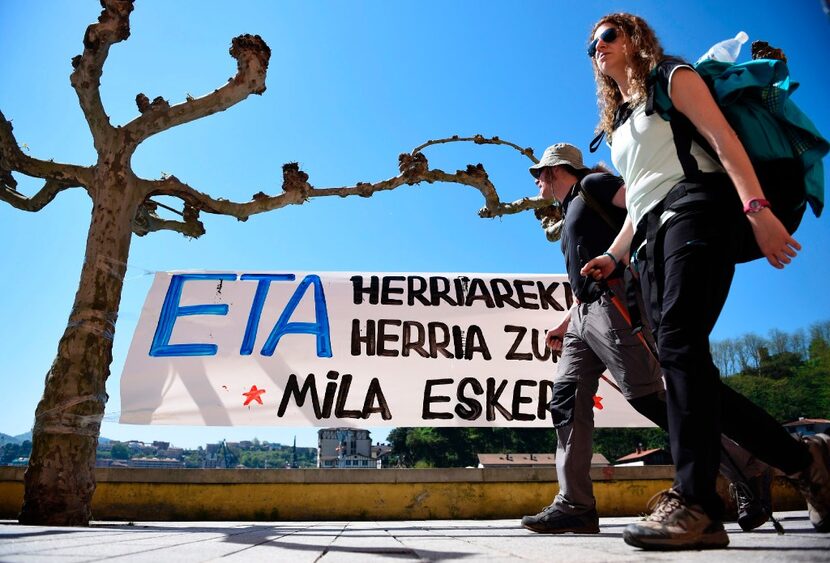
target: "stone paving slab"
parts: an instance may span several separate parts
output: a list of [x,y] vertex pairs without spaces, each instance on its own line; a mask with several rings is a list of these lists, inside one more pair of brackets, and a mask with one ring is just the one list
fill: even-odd
[[726,550],[687,552],[646,552],[626,546],[621,538],[623,528],[637,518],[601,518],[601,533],[594,535],[538,535],[521,528],[517,520],[469,520],[310,522],[151,522],[136,523],[96,522],[89,528],[72,528],[21,526],[11,521],[0,521],[0,563],[43,562],[67,563],[101,561],[143,562],[274,561],[337,563],[387,560],[468,562],[505,561],[565,561],[583,563],[613,561],[684,561],[777,562],[830,562],[830,534],[817,534],[809,523],[806,511],[777,514],[787,533],[781,537],[769,523],[751,533],[741,532],[735,523],[727,523],[731,544]]

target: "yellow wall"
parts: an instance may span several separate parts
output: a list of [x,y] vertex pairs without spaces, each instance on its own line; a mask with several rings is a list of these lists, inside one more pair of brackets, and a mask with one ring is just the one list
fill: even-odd
[[[121,470],[117,472],[100,472],[93,502],[93,517],[99,520],[152,521],[255,520],[472,519],[515,518],[536,512],[551,501],[556,492],[555,472],[535,470],[278,470],[270,474],[254,470]],[[637,478],[636,471],[598,473],[593,476],[599,516],[628,516],[645,514],[647,501],[656,493],[672,485],[670,469],[655,472],[653,468],[626,468],[644,473],[646,478]],[[0,468],[0,518],[15,519],[23,498],[22,470],[10,476]],[[787,483],[780,478],[774,485],[775,510],[795,510],[804,508],[803,498]],[[721,482],[721,493],[726,494],[726,484]]]

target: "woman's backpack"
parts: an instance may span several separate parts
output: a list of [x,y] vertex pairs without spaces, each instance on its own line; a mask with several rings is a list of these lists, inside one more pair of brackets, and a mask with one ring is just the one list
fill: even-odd
[[[716,102],[746,149],[766,197],[770,201],[772,210],[791,234],[798,228],[808,202],[815,216],[820,216],[824,202],[824,179],[822,158],[830,151],[830,143],[822,137],[808,117],[789,98],[798,85],[791,81],[786,63],[782,60],[760,59],[738,64],[707,59],[696,64],[695,68],[709,88]],[[689,152],[690,141],[694,140],[718,161],[714,150],[688,120],[674,108],[668,95],[668,74],[665,70],[677,64],[677,59],[667,59],[655,68],[650,77],[646,114],[656,113],[664,119],[672,121],[678,153],[690,180],[697,170],[697,164]],[[740,257],[742,263],[762,256],[754,242]]]

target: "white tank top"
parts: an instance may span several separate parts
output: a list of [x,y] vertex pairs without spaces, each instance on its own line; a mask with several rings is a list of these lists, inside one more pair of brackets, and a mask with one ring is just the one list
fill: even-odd
[[[613,164],[621,174],[626,184],[626,206],[635,228],[644,215],[665,197],[674,185],[684,179],[684,172],[678,156],[670,123],[655,113],[650,116],[645,116],[645,102],[636,107],[629,118],[614,131],[611,151]],[[696,161],[701,172],[723,171],[722,167],[714,160],[698,144],[693,142],[691,152]],[[680,65],[672,69],[669,79],[669,95],[671,95],[671,77],[678,68],[692,68],[687,65]]]

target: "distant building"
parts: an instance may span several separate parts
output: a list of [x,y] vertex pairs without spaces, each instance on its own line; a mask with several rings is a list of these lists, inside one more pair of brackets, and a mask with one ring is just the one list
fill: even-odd
[[372,444],[369,431],[364,429],[344,428],[327,428],[318,430],[317,468],[377,468],[377,462],[372,456]]
[[798,420],[782,424],[792,435],[803,436],[813,435],[819,433],[828,433],[830,430],[830,420],[815,418],[805,418],[803,417]]
[[377,444],[371,447],[371,456],[375,461],[377,468],[389,467],[390,464],[389,459],[393,449],[391,445],[386,444],[376,443]]
[[173,448],[168,448],[164,450],[159,450],[157,454],[161,457],[174,458],[179,459],[183,456],[184,452],[184,448],[179,448],[171,447]]
[[140,454],[147,456],[151,456],[155,454],[156,450],[156,447],[137,440],[130,440],[125,443],[132,453],[133,455]]
[[178,469],[186,467],[183,461],[171,458],[133,458],[126,461],[128,467],[139,468],[157,468]]
[[649,449],[645,449],[638,447],[636,451],[620,458],[615,463],[616,466],[634,466],[657,465],[673,465],[671,453],[661,448]]
[[[555,467],[555,454],[551,453],[479,453],[477,456],[479,461],[478,468],[500,468],[511,467],[528,468],[533,467],[538,468],[551,467]],[[602,454],[594,453],[591,460],[591,467],[601,467],[610,465],[608,460]]]
[[206,444],[205,455],[203,461],[203,468],[233,468],[239,466],[239,460],[231,448],[231,445],[238,449],[238,443],[227,442],[223,441],[215,444]]

